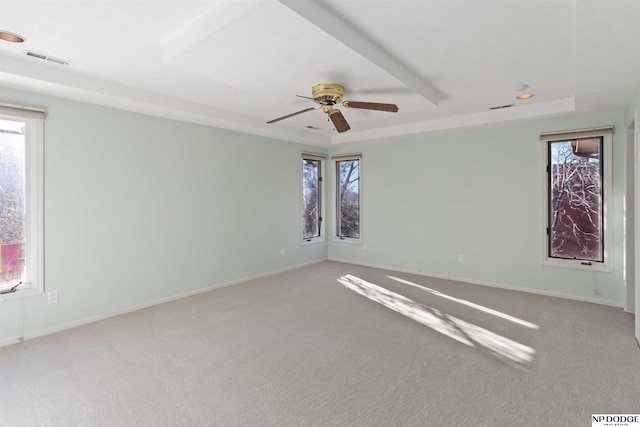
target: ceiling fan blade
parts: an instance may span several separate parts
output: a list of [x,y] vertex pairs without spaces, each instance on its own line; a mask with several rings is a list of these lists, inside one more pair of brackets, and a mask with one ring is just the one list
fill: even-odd
[[294,113],[290,114],[274,119],[270,121],[266,122],[268,124],[277,122],[294,116],[300,114],[310,111],[320,108],[321,107],[310,107],[303,110],[298,111]]
[[306,96],[298,95],[294,95],[297,97],[308,99],[313,100],[314,98]]
[[329,114],[329,116],[336,129],[339,133],[344,132],[350,130],[350,126],[342,114],[339,110],[332,110]]
[[392,112],[398,112],[398,107],[394,104],[377,103],[367,102],[344,101],[342,104],[346,107],[350,108],[363,109],[383,111]]

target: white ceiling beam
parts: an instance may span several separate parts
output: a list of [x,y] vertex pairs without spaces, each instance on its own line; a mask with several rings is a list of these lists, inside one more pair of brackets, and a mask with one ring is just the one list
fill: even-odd
[[383,49],[346,22],[338,15],[318,1],[282,0],[278,1],[305,19],[378,66],[422,96],[436,107],[439,101],[439,94],[430,86],[418,75],[385,51]]

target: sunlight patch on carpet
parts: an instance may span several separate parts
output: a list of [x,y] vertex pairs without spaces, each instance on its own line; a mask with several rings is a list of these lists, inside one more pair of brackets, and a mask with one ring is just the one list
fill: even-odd
[[451,296],[430,288],[396,277],[388,276],[387,277],[400,283],[420,288],[434,295],[447,299],[492,315],[532,329],[539,329],[539,326],[535,324],[496,310],[468,301]]
[[445,313],[437,309],[426,306],[402,295],[352,275],[345,275],[336,280],[345,287],[367,298],[399,313],[465,345],[476,348],[497,358],[517,368],[522,368],[531,364],[535,353],[534,349],[481,327]]

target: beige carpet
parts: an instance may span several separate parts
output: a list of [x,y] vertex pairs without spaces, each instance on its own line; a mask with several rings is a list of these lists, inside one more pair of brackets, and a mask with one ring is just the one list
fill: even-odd
[[333,262],[322,263],[191,297],[0,349],[0,426],[591,426],[591,413],[640,413],[640,350],[633,337],[633,317],[620,309]]

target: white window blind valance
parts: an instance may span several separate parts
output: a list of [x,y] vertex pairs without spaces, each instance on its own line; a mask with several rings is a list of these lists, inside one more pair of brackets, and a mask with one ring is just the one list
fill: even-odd
[[545,132],[540,135],[540,141],[553,141],[570,140],[602,136],[608,135],[612,135],[614,127],[610,126],[596,127],[592,128],[573,130],[553,132]]
[[335,161],[338,160],[343,160],[358,159],[362,157],[361,153],[352,153],[354,154],[349,154],[332,156],[331,159]]
[[0,116],[18,118],[31,119],[40,120],[44,120],[45,115],[46,111],[45,110],[21,106],[17,106],[5,104],[0,104]]
[[322,154],[314,153],[309,153],[303,152],[302,154],[302,158],[306,158],[320,160],[325,160],[326,158],[326,156]]

